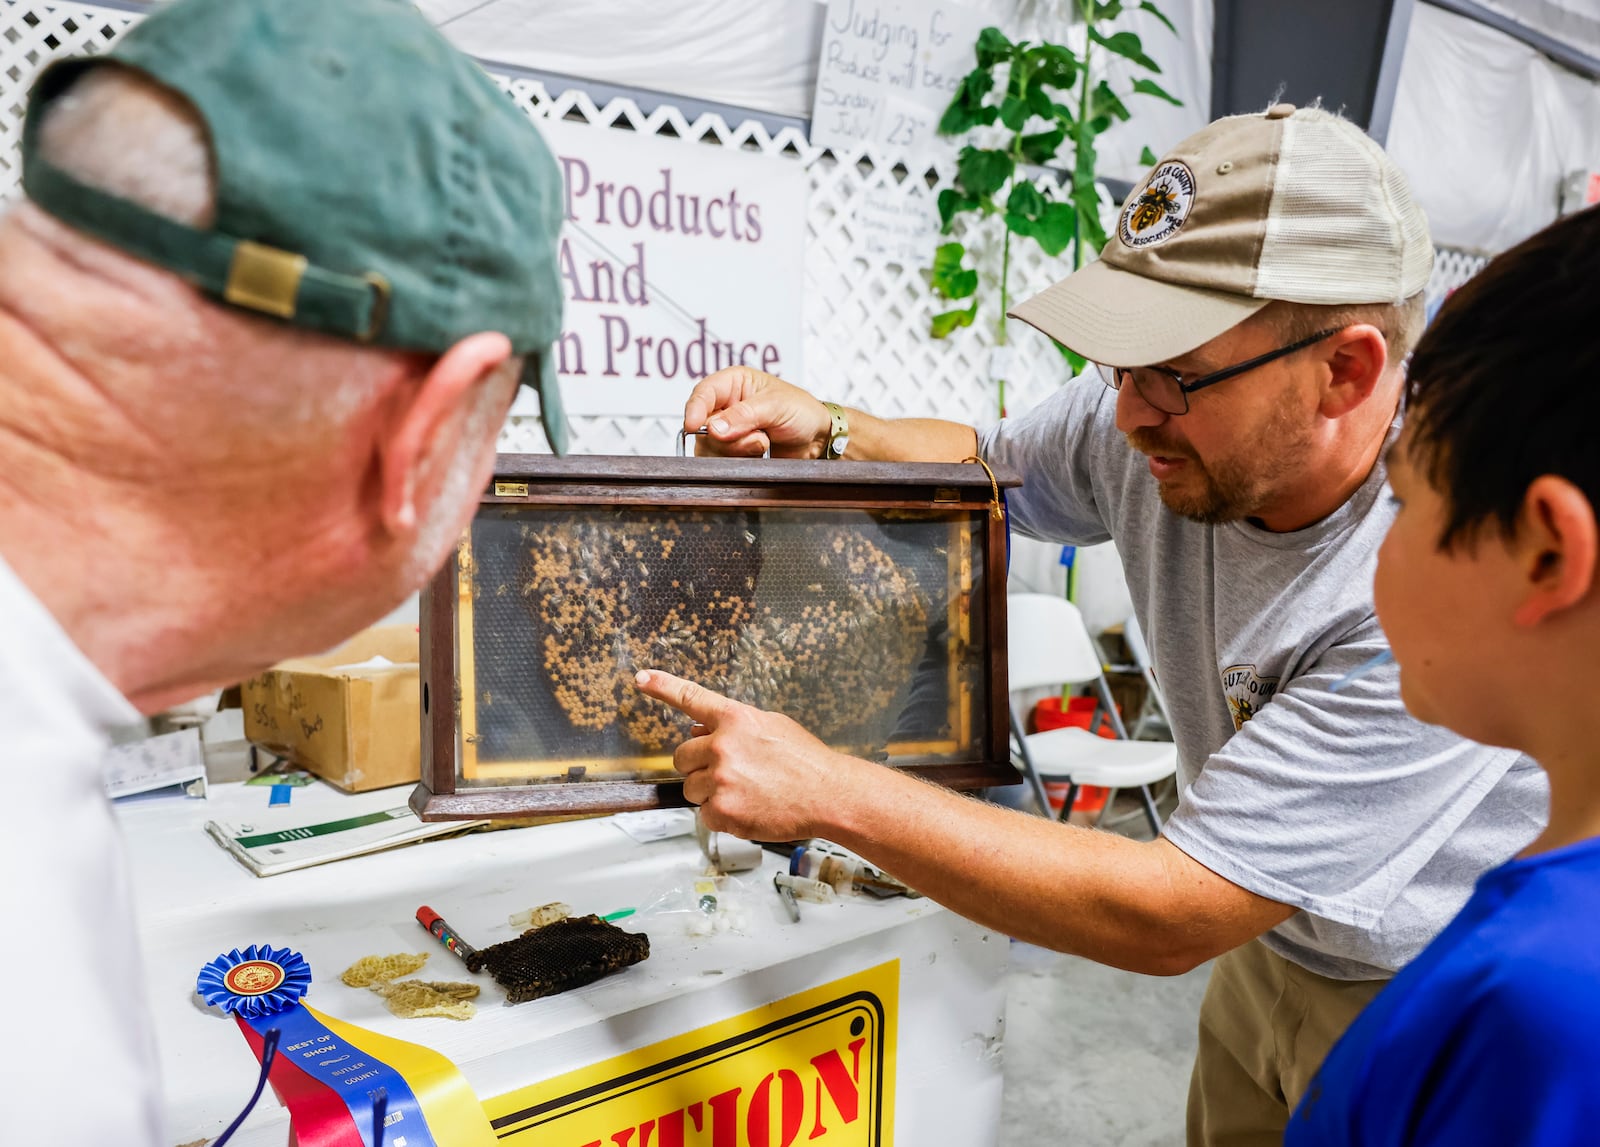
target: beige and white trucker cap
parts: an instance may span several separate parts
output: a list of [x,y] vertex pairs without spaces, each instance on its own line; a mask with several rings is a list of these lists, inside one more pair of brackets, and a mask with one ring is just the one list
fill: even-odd
[[1276,104],[1263,113],[1220,118],[1173,149],[1133,190],[1099,259],[1007,312],[1092,361],[1115,366],[1142,366],[1175,358],[1214,338],[1275,300],[1317,304],[1397,303],[1425,288],[1434,256],[1426,220],[1398,166],[1359,127],[1327,111]]

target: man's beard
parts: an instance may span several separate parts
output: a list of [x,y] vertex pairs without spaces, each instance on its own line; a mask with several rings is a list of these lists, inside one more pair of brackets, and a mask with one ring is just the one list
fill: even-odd
[[1257,441],[1273,444],[1273,453],[1268,455],[1264,445],[1251,453],[1202,463],[1190,448],[1168,442],[1146,427],[1125,434],[1129,445],[1141,454],[1185,459],[1191,478],[1181,487],[1176,483],[1157,483],[1160,496],[1166,508],[1182,517],[1201,524],[1214,525],[1259,516],[1285,475],[1293,468],[1306,434],[1293,432],[1284,411],[1265,426]]

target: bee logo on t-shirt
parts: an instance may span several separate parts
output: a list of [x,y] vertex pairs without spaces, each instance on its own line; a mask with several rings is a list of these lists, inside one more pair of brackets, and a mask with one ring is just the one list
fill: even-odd
[[1267,703],[1278,689],[1279,677],[1262,677],[1253,663],[1228,666],[1221,674],[1224,691],[1236,732]]

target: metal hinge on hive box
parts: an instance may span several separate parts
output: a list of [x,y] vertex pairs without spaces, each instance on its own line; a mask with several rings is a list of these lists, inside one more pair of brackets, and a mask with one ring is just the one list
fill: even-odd
[[688,719],[634,691],[631,679],[640,668],[664,669],[757,706],[789,714],[832,747],[964,788],[1010,783],[1005,673],[1005,529],[1000,490],[1018,484],[1012,475],[972,464],[899,464],[771,459],[501,456],[477,514],[454,554],[425,590],[422,602],[422,781],[411,802],[423,819],[470,819],[678,806],[684,803],[671,752],[688,735]]

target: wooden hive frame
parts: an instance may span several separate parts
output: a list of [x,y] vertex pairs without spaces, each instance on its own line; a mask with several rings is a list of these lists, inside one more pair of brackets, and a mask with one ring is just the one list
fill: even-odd
[[[966,632],[967,616],[950,593],[950,632],[983,656],[981,697],[953,688],[958,667],[952,658],[949,702],[964,705],[953,720],[971,731],[977,759],[951,763],[896,766],[955,788],[967,789],[1016,782],[1010,761],[1005,664],[1005,521],[992,511],[998,487],[1017,485],[1015,477],[973,464],[895,464],[796,460],[500,455],[483,506],[521,505],[576,510],[630,508],[693,511],[808,509],[933,512],[961,523],[962,537],[974,536],[984,569],[960,571],[965,580],[981,575],[981,633]],[[649,759],[661,780],[628,775],[607,780],[604,769],[573,768],[574,779],[520,783],[521,763],[477,764],[472,739],[477,705],[472,654],[461,656],[463,634],[472,634],[471,595],[463,593],[463,562],[471,575],[471,544],[466,538],[424,590],[421,609],[422,777],[410,804],[423,819],[439,820],[610,812],[684,805],[680,783],[671,772],[670,752]],[[895,743],[900,754],[933,754],[957,748],[954,742]],[[464,767],[488,783],[458,785]],[[968,563],[971,546],[951,547]],[[496,771],[505,776],[506,784],[493,783]]]

